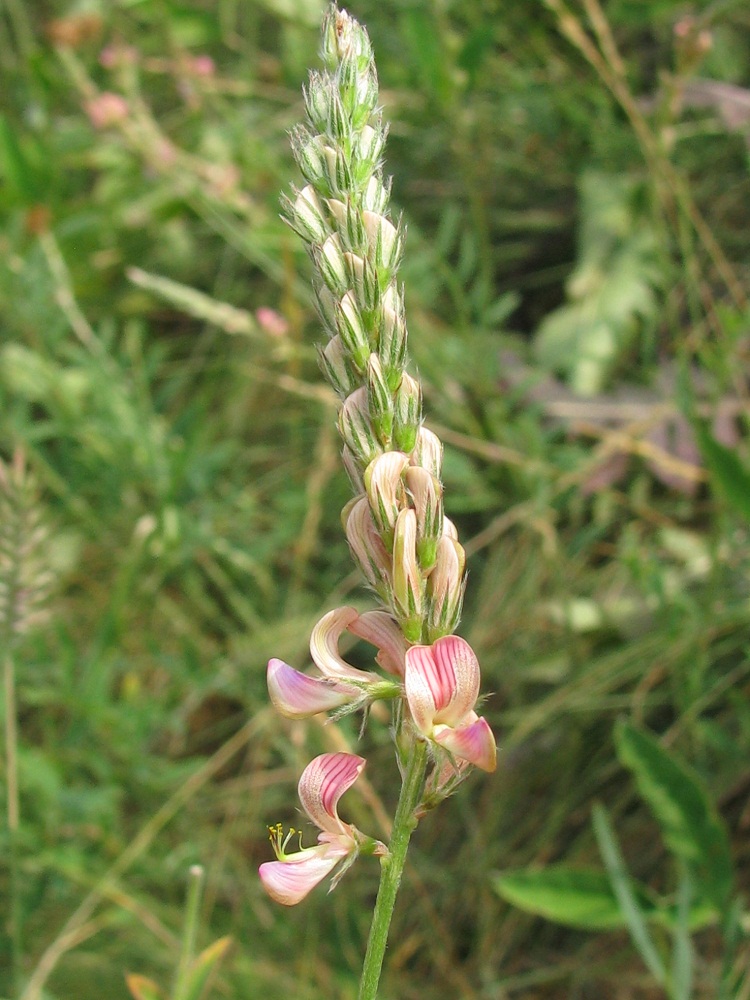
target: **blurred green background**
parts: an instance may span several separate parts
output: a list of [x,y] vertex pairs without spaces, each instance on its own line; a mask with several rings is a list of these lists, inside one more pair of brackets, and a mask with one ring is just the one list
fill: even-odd
[[[343,814],[376,835],[398,796],[395,764],[385,728],[286,722],[268,708],[264,664],[273,655],[304,668],[310,628],[325,611],[346,602],[369,606],[351,566],[338,516],[350,490],[339,461],[333,406],[317,372],[308,261],[278,216],[280,192],[296,181],[287,132],[304,114],[300,90],[316,57],[323,4],[317,0],[3,0],[0,16],[0,455],[22,446],[38,486],[38,515],[49,524],[50,615],[14,649],[19,703],[20,859],[25,998],[126,1000],[126,974],[141,973],[168,987],[178,954],[189,865],[206,866],[199,945],[230,934],[234,943],[211,982],[212,998],[354,998],[378,873],[373,860],[356,865],[332,896],[320,890],[293,911],[274,906],[261,892],[256,866],[271,857],[267,823],[297,823],[296,779],[312,754],[350,746],[367,756],[370,787],[344,801]],[[505,901],[499,873],[558,864],[605,871],[591,820],[594,803],[604,803],[631,872],[670,906],[696,859],[663,836],[612,739],[618,718],[652,731],[705,795],[700,801],[731,838],[734,899],[750,887],[750,660],[750,458],[747,447],[750,334],[750,11],[745,3],[625,0],[362,0],[348,9],[369,28],[378,64],[394,205],[409,227],[404,272],[412,365],[424,382],[426,419],[445,440],[445,506],[471,556],[463,632],[481,657],[487,714],[502,748],[496,776],[476,776],[417,830],[393,926],[383,1000],[628,999],[666,996],[621,925],[605,933],[561,926]],[[746,915],[729,925],[714,911],[674,947],[694,957],[680,997],[750,997]],[[8,920],[0,928],[0,970],[11,968]],[[16,996],[9,971],[0,971],[0,997]],[[668,948],[668,931],[655,928],[656,948]]]

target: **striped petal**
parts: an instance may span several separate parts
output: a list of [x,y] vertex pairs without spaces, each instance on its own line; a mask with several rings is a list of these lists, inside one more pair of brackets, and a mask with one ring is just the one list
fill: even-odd
[[298,788],[300,800],[306,814],[324,833],[331,834],[335,838],[352,839],[351,827],[340,820],[337,813],[337,804],[339,799],[354,783],[366,764],[364,758],[351,754],[340,752],[320,755],[311,761],[301,775]]
[[362,614],[348,626],[348,631],[379,649],[376,661],[382,669],[397,677],[403,677],[405,658],[408,644],[397,624],[388,612],[380,610],[373,610]]
[[271,898],[277,902],[287,906],[294,905],[306,897],[311,890],[329,874],[340,860],[342,855],[330,850],[329,845],[321,845],[306,850],[283,861],[267,862],[259,866],[259,874],[263,887]]
[[410,648],[406,654],[405,685],[407,701],[415,723],[424,735],[431,736],[435,724],[458,725],[472,711],[478,695],[480,679],[479,663],[473,651],[467,642],[458,636],[451,635],[439,639],[430,646],[417,645]]
[[487,772],[491,773],[495,771],[497,750],[493,733],[486,720],[481,717],[467,725],[456,728],[445,726],[436,726],[433,735],[434,740],[455,756],[472,764]]
[[360,695],[357,690],[306,675],[296,670],[280,659],[273,658],[268,662],[267,681],[270,698],[277,711],[282,715],[291,719],[302,719],[340,707],[355,700]]
[[359,616],[357,611],[351,607],[343,607],[334,610],[323,616],[313,629],[310,642],[310,651],[313,660],[323,676],[332,680],[352,680],[368,683],[378,680],[375,674],[357,669],[348,663],[339,655],[338,646],[340,636]]

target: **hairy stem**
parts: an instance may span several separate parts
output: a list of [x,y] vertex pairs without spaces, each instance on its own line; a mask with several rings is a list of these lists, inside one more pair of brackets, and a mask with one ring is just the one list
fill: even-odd
[[421,740],[415,743],[409,758],[396,812],[388,855],[381,863],[381,879],[372,921],[359,989],[358,1000],[376,1000],[390,924],[405,862],[411,836],[418,822],[415,815],[422,793],[427,762],[427,744]]

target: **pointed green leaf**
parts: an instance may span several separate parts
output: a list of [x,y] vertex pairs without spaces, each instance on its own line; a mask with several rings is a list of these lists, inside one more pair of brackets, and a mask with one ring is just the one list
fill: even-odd
[[660,985],[664,985],[668,979],[665,966],[648,930],[645,913],[637,897],[635,884],[626,867],[606,810],[600,805],[595,805],[593,812],[593,823],[598,845],[614,892],[632,940],[648,969]]
[[730,847],[727,831],[708,794],[696,776],[667,752],[655,738],[625,722],[621,722],[614,733],[619,760],[632,771],[640,793],[650,807],[660,826],[666,845],[680,859],[689,864],[695,875],[697,893],[710,900],[720,912],[725,908],[732,891],[733,871]]
[[200,1000],[209,975],[225,955],[232,942],[231,937],[227,936],[215,941],[196,957],[192,965],[187,977],[182,1000]]
[[[539,871],[520,870],[503,873],[492,881],[494,888],[503,899],[528,912],[570,927],[593,930],[605,930],[625,927],[625,920],[609,879],[604,872],[558,864]],[[655,915],[656,911],[644,888],[636,885],[634,890],[643,911]]]
[[706,422],[696,417],[692,423],[700,450],[709,472],[711,483],[724,498],[743,518],[750,521],[750,471],[744,465],[735,451],[722,444],[713,437]]
[[132,995],[135,1000],[165,1000],[163,993],[156,983],[144,976],[137,974],[128,974],[126,977],[126,984]]

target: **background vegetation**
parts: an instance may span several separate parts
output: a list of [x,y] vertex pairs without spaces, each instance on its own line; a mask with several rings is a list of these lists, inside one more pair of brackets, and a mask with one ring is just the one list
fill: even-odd
[[[462,631],[481,657],[489,717],[501,746],[499,773],[475,779],[418,829],[392,933],[383,997],[472,1000],[750,996],[750,971],[742,897],[749,887],[750,702],[750,459],[747,453],[750,262],[750,11],[742,2],[551,0],[361,0],[350,11],[368,26],[378,60],[395,202],[409,225],[404,273],[413,363],[424,381],[428,420],[446,440],[446,508],[468,543],[471,576]],[[278,219],[279,193],[295,180],[286,132],[302,117],[301,86],[316,60],[321,0],[5,0],[0,9],[0,324],[0,451],[7,462],[20,445],[39,488],[34,515],[49,526],[41,551],[50,614],[12,646],[18,687],[22,976],[12,984],[10,916],[0,931],[0,996],[67,1000],[126,999],[126,974],[140,973],[169,988],[178,957],[189,866],[206,866],[198,946],[230,934],[234,942],[211,983],[211,997],[313,1000],[354,997],[377,872],[358,864],[335,893],[284,911],[262,895],[255,871],[269,855],[266,823],[296,821],[296,777],[314,752],[363,745],[371,786],[347,805],[354,820],[375,833],[394,807],[392,751],[373,726],[359,745],[355,724],[286,723],[268,708],[264,665],[271,654],[303,667],[310,628],[323,612],[347,600],[365,607],[337,518],[349,488],[339,462],[332,403],[315,369],[316,322],[299,243]],[[615,844],[665,920],[637,924],[622,893],[607,918],[571,919],[584,884],[606,897]],[[502,874],[585,869],[571,903],[547,908]],[[646,926],[652,948],[674,966],[662,983],[636,928]],[[724,839],[732,863],[718,896],[710,885]]]

